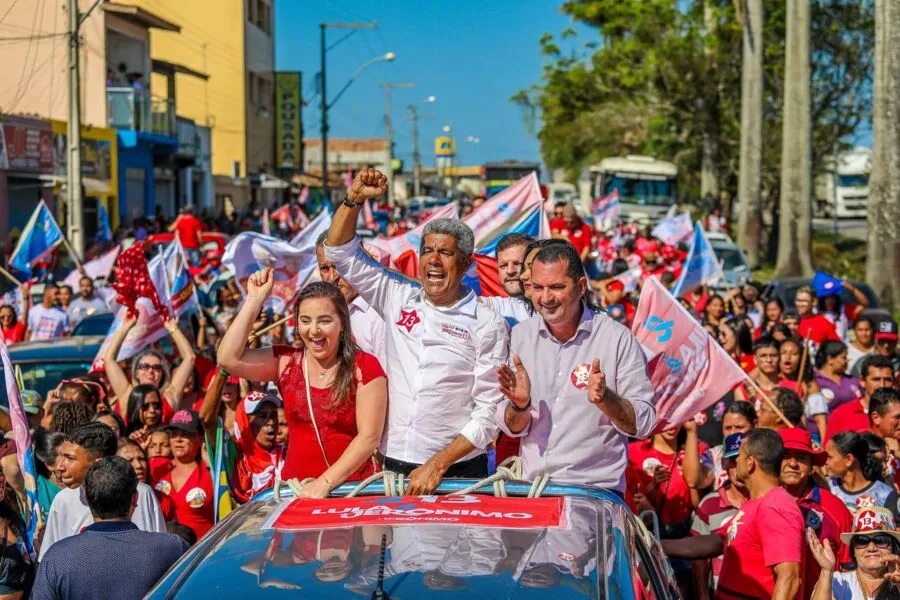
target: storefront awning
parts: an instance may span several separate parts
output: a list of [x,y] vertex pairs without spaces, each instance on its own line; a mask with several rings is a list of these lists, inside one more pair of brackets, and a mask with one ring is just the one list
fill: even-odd
[[154,28],[178,33],[181,31],[181,27],[143,8],[132,5],[112,2],[106,2],[101,5],[104,11],[115,14],[124,19],[144,28]]
[[[116,192],[112,188],[109,181],[101,180],[89,177],[82,177],[82,184],[85,190],[85,194],[89,196],[103,196],[114,195]],[[53,185],[58,185],[60,193],[65,194],[66,184],[66,177],[57,175],[42,175],[41,179],[49,182]]]
[[250,176],[251,186],[261,189],[286,189],[290,187],[289,183],[277,177],[264,173],[260,174],[254,174]]

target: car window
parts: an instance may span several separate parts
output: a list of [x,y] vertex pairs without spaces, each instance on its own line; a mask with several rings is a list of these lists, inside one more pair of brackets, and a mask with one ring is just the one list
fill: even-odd
[[[74,361],[72,362],[17,362],[21,370],[24,387],[37,392],[45,399],[48,391],[55,389],[62,380],[69,379],[79,375],[83,375],[91,369],[91,361]],[[4,386],[0,391],[0,405],[8,407],[9,405]],[[0,367],[0,377],[4,372]]]
[[93,315],[85,318],[78,323],[75,327],[72,334],[74,336],[82,336],[105,335],[108,333],[114,319],[114,315],[110,312]]
[[723,270],[730,270],[742,267],[746,264],[742,255],[738,249],[729,247],[714,246],[713,248],[716,255],[722,265]]

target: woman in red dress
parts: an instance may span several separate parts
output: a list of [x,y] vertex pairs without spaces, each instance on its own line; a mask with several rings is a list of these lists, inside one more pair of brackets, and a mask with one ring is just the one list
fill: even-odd
[[249,350],[245,345],[256,317],[273,287],[275,274],[269,267],[250,276],[247,285],[247,298],[219,346],[217,357],[219,365],[234,376],[258,382],[277,381],[284,405],[288,424],[289,442],[282,475],[284,479],[314,477],[314,481],[303,487],[303,496],[326,497],[335,487],[348,480],[360,480],[373,473],[376,467],[373,458],[380,442],[387,408],[387,382],[381,366],[375,357],[359,349],[353,341],[347,304],[337,286],[323,282],[312,283],[301,291],[294,308],[297,336],[304,342],[301,349],[281,345]]

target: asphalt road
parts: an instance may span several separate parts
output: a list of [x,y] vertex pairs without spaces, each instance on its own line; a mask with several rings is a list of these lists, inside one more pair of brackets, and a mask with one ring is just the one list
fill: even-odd
[[[838,230],[841,235],[863,240],[867,239],[867,223],[865,219],[838,219]],[[829,218],[822,219],[817,218],[813,220],[813,228],[818,231],[833,231],[834,221]]]

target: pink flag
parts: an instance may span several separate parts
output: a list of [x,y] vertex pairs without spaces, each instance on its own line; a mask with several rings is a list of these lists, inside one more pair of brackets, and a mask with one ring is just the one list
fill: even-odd
[[365,223],[366,227],[373,230],[377,229],[377,226],[375,222],[370,200],[366,199],[364,203],[362,209]]
[[549,237],[550,232],[546,214],[542,209],[543,201],[537,176],[533,171],[492,197],[464,219],[474,233],[476,251],[493,256],[497,242],[505,235],[514,232],[526,233],[537,238]]
[[[84,269],[88,276],[93,279],[102,278],[108,279],[117,258],[121,250],[121,246],[117,245],[115,247],[102,255],[88,262],[84,263]],[[65,278],[64,283],[68,285],[77,291],[78,289],[80,280],[83,276],[78,269],[74,270]]]
[[647,357],[657,415],[656,433],[683,423],[710,406],[748,376],[707,332],[700,323],[693,318],[655,277],[649,277],[644,283],[631,330],[640,343]]
[[[402,263],[408,265],[409,253],[417,259],[423,231],[429,221],[439,218],[449,218],[454,219],[458,217],[458,209],[454,201],[437,209],[424,221],[411,231],[387,239],[379,238],[368,240],[366,245],[376,247],[386,252],[391,256],[394,267],[401,268],[396,262],[403,257]],[[407,275],[411,275],[409,266],[404,271]]]
[[290,204],[287,203],[282,206],[271,213],[270,218],[281,223],[286,223],[293,230],[293,221],[290,209]]

